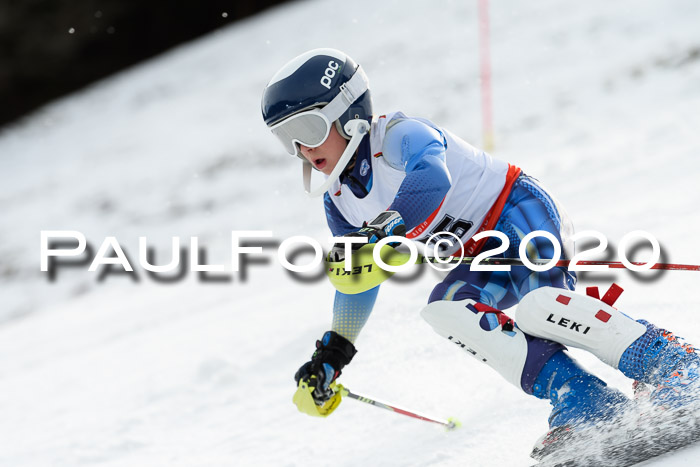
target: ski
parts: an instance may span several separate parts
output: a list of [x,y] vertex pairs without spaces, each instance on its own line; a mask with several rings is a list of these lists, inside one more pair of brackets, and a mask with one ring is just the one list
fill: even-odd
[[700,415],[697,407],[669,410],[656,409],[646,414],[640,414],[640,418],[635,422],[630,422],[629,416],[615,422],[594,426],[578,432],[567,427],[557,427],[540,440],[533,450],[531,456],[539,461],[536,467],[589,467],[605,465],[621,467],[632,466],[639,463],[685,447],[700,441]]

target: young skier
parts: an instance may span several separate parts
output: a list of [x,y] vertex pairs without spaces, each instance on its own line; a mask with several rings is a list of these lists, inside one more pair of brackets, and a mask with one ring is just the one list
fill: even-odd
[[[399,235],[424,242],[432,235],[448,232],[463,240],[462,252],[470,256],[500,246],[500,239],[470,240],[476,233],[491,229],[504,233],[509,240],[508,248],[496,257],[517,257],[522,238],[534,230],[549,232],[552,238],[536,237],[527,245],[529,258],[552,258],[558,246],[566,258],[573,249],[569,238],[573,230],[562,209],[538,181],[511,164],[499,161],[428,120],[409,117],[400,112],[374,115],[366,74],[349,56],[335,49],[315,49],[296,57],[278,71],[265,88],[262,99],[262,118],[289,153],[302,159],[306,191],[313,195],[323,193],[327,222],[334,236],[364,237],[372,244],[387,236]],[[542,273],[516,266],[509,271],[473,271],[461,264],[435,286],[421,314],[437,332],[497,370],[505,379],[529,394],[551,402],[550,427],[577,427],[613,417],[630,403],[627,397],[584,369],[566,353],[564,344],[588,350],[630,378],[653,385],[652,401],[674,406],[690,401],[698,384],[699,357],[694,348],[645,320],[634,320],[611,306],[621,290],[613,286],[603,299],[574,293],[576,275],[559,266]],[[362,293],[352,295],[336,292],[332,326],[316,344],[314,355],[294,374],[297,384],[307,383],[315,404],[310,414],[326,416],[332,412],[340,397],[333,392],[334,382],[356,353],[354,344],[375,303],[379,286]],[[313,169],[328,176],[322,186],[312,190],[310,180]],[[343,261],[345,248],[338,244],[328,254],[333,261]],[[517,304],[517,326],[502,310]],[[456,242],[441,252],[442,256],[461,252]]]

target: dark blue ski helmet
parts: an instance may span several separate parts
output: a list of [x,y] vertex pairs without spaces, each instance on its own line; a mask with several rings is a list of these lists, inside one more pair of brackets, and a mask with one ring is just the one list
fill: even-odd
[[[263,91],[261,106],[264,121],[270,127],[297,113],[314,108],[322,108],[342,91],[341,86],[348,82],[360,68],[352,59],[344,53],[335,49],[323,48],[305,52],[284,65],[272,78]],[[350,139],[343,127],[350,119],[363,119],[371,123],[372,113],[372,103],[370,90],[368,89],[353,101],[336,121],[336,127],[343,137]]]

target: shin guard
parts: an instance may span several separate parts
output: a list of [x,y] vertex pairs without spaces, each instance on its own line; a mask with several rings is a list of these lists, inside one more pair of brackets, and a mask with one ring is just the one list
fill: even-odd
[[542,287],[531,292],[522,299],[517,308],[518,325],[524,332],[545,339],[550,339],[572,347],[583,349],[592,353],[601,360],[614,368],[618,368],[623,354],[630,345],[647,331],[646,326],[625,315],[603,300],[552,287]]
[[553,354],[563,349],[563,345],[528,336],[516,326],[514,322],[501,311],[470,299],[458,301],[436,301],[429,304],[421,311],[421,315],[433,328],[436,332],[457,345],[470,355],[489,365],[511,383],[532,395],[535,379],[544,365]]

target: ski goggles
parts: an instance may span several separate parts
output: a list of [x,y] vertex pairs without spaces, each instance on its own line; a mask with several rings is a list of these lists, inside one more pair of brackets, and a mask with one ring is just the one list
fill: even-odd
[[301,157],[299,150],[299,145],[314,148],[323,144],[328,137],[333,123],[340,118],[357,99],[368,90],[368,78],[359,65],[352,77],[339,87],[340,91],[328,104],[321,108],[314,108],[297,113],[271,126],[270,130],[280,141],[290,155]]
[[313,149],[319,146],[325,142],[329,135],[332,123],[329,117],[323,113],[323,109],[312,109],[294,115],[279,123],[274,125],[270,128],[272,132],[280,141],[289,154],[299,156],[299,144]]

